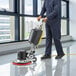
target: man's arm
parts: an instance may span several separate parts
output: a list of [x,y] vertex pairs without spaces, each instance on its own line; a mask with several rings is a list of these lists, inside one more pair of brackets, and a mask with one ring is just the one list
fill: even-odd
[[43,16],[46,11],[45,4],[45,0],[44,1],[44,3],[41,11],[40,16]]
[[61,3],[61,0],[54,0],[54,8],[53,12],[50,13],[47,17],[47,19],[53,19],[59,12],[58,11],[60,10],[61,6],[60,7]]

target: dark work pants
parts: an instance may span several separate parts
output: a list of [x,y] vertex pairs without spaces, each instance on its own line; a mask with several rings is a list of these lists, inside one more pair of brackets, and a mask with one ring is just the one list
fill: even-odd
[[46,24],[46,48],[45,53],[46,55],[50,55],[51,54],[52,46],[52,38],[54,39],[55,47],[56,47],[57,55],[61,55],[64,54],[60,40],[61,39],[58,39],[52,36],[55,36],[53,35],[52,34],[52,33],[50,25]]

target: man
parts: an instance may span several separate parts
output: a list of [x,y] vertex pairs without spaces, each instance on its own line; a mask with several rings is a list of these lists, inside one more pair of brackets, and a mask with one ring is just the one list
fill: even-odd
[[39,21],[43,16],[46,11],[46,17],[44,18],[43,19],[44,22],[46,22],[46,46],[45,55],[42,57],[40,58],[43,59],[51,58],[51,54],[52,42],[52,37],[54,39],[55,47],[56,47],[57,55],[55,58],[56,59],[60,59],[66,54],[64,54],[60,40],[61,36],[61,0],[44,0],[43,8],[42,9],[40,15],[37,19]]

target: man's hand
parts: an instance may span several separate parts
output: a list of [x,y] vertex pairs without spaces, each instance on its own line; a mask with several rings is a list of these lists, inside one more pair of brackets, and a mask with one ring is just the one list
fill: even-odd
[[44,19],[43,17],[43,22],[46,22],[47,21],[47,17],[45,17]]
[[43,16],[41,16],[40,15],[37,19],[39,22],[42,17]]

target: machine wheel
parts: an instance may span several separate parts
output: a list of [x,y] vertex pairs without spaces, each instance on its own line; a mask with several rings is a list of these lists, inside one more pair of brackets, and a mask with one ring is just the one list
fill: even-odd
[[37,60],[37,58],[35,57],[33,57],[33,62],[36,62]]

